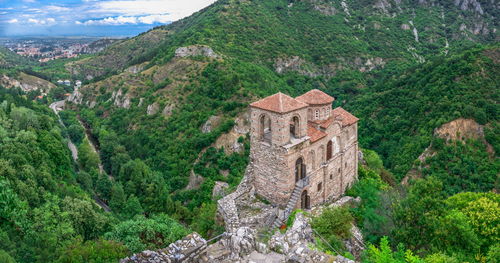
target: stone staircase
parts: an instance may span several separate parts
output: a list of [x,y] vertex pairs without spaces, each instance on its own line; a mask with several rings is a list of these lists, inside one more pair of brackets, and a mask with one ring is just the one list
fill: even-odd
[[294,208],[295,207],[303,189],[309,184],[309,177],[305,177],[297,182],[292,193],[285,209],[282,217],[278,216],[275,220],[272,225],[272,229],[274,229],[280,227],[288,218],[291,214]]

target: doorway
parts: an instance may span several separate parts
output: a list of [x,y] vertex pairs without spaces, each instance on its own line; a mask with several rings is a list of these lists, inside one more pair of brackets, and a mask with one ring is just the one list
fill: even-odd
[[310,198],[308,194],[307,195],[307,190],[304,190],[301,195],[301,209],[310,209]]

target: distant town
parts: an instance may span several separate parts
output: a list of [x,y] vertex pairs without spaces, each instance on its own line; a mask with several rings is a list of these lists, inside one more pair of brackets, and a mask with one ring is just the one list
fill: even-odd
[[0,44],[19,55],[31,58],[43,63],[51,60],[63,58],[73,58],[83,54],[91,54],[99,52],[119,39],[103,38],[13,38],[9,39],[0,39]]

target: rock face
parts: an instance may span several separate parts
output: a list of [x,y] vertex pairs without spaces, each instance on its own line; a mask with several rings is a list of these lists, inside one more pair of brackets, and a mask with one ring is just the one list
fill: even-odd
[[183,57],[200,56],[212,58],[217,58],[219,57],[210,47],[201,45],[191,45],[193,46],[182,47],[178,48],[175,52],[175,56],[178,57]]
[[339,58],[339,63],[320,66],[314,64],[303,59],[298,56],[291,56],[293,57],[278,58],[275,60],[274,67],[275,71],[280,74],[288,72],[295,72],[310,77],[314,77],[323,76],[329,78],[335,76],[337,72],[349,67],[355,68],[361,72],[371,71],[377,68],[383,68],[386,63],[381,57],[369,58],[362,58],[358,57],[349,61],[343,58]]
[[145,65],[143,64],[139,65],[135,65],[131,66],[124,71],[134,74],[136,74],[140,72],[144,69]]
[[165,107],[162,112],[162,115],[166,117],[168,117],[172,115],[173,110],[175,107],[175,105],[173,104],[172,104],[165,106]]
[[[457,141],[455,140],[465,141],[468,139],[473,139],[481,141],[485,144],[488,152],[492,155],[494,154],[494,150],[492,146],[485,140],[484,135],[484,126],[479,124],[473,119],[468,119],[460,118],[444,124],[438,128],[434,129],[434,136],[444,139],[448,142],[449,141]],[[412,179],[419,178],[421,175],[419,171],[421,167],[413,167],[407,174],[403,179],[401,183],[404,185],[408,184],[409,180]],[[432,148],[432,144],[424,150],[424,152],[417,158],[425,167],[425,163],[426,159],[435,155],[436,153]]]
[[159,110],[159,104],[156,102],[150,105],[148,105],[147,110],[147,115],[152,115],[156,114]]
[[22,91],[27,92],[33,91],[40,90],[42,94],[47,94],[49,90],[56,87],[53,83],[37,77],[26,74],[22,71],[17,78],[12,78],[6,75],[2,75],[0,79],[0,84],[8,88],[13,87],[20,88]]
[[114,105],[122,108],[129,109],[130,107],[131,98],[129,94],[123,94],[123,90],[121,89],[117,90],[119,91],[113,91],[112,95],[110,99],[111,100],[112,100]]
[[255,250],[255,243],[256,233],[253,229],[246,227],[242,227],[233,232],[228,234],[228,238],[221,241],[226,247],[230,248],[231,252],[230,258],[236,260],[244,256],[249,254]]
[[438,128],[434,131],[434,135],[441,138],[448,140],[459,140],[463,141],[467,139],[480,139],[484,138],[484,126],[478,124],[475,120],[460,118],[453,121],[447,123]]
[[286,262],[326,262],[333,262],[334,257],[310,248],[313,241],[314,242],[312,230],[307,218],[301,213],[297,213],[293,224],[291,228],[287,230],[284,235],[277,231],[276,234],[271,237],[269,243],[271,250],[281,253],[286,255]]
[[235,124],[231,131],[225,134],[222,134],[216,141],[214,146],[219,149],[224,147],[225,154],[229,155],[235,152],[240,153],[245,149],[243,143],[239,142],[239,138],[245,136],[249,133],[250,129],[249,118],[249,112],[244,113],[239,115],[235,120]]
[[222,120],[222,118],[218,116],[211,116],[203,125],[200,130],[204,133],[208,133],[210,132],[221,124]]
[[222,197],[226,195],[226,191],[228,187],[229,189],[229,185],[225,182],[216,181],[213,189],[212,196],[214,198],[218,197]]

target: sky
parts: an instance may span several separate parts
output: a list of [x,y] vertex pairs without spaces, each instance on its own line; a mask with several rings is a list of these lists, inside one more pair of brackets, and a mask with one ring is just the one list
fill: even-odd
[[217,0],[0,0],[0,37],[29,36],[133,36],[157,26],[170,23],[190,15],[211,4]]

